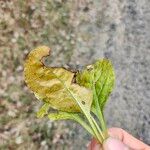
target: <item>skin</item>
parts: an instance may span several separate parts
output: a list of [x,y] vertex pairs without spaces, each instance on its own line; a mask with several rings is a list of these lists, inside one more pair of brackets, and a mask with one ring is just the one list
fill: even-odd
[[128,133],[124,130],[120,128],[110,128],[108,131],[108,132],[110,136],[111,137],[107,139],[103,144],[104,145],[101,145],[94,139],[91,141],[88,147],[88,150],[150,150],[150,146],[147,145],[134,137]]

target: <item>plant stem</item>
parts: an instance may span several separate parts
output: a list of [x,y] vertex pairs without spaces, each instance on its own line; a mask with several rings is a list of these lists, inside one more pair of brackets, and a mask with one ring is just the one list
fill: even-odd
[[105,139],[105,137],[102,132],[98,125],[93,117],[91,117],[93,122],[95,125],[103,140]]
[[98,118],[101,125],[103,131],[106,135],[107,138],[107,129],[105,121],[102,113],[101,108],[99,104],[97,95],[95,87],[95,86],[93,83],[93,88],[94,98],[96,105],[95,104],[96,108],[96,113],[95,111],[97,118]]
[[92,128],[94,133],[95,133],[97,139],[101,144],[103,141],[103,137],[102,139],[101,135],[97,129],[97,127],[96,127],[94,122],[93,121],[92,117],[90,113],[89,114],[85,113],[84,114],[86,117],[88,121],[91,126],[91,128]]
[[94,136],[96,136],[91,127],[79,116],[74,116],[73,119],[74,120],[76,121],[84,127],[82,128],[85,128],[88,132]]
[[105,138],[109,137],[108,136],[108,134],[105,120],[101,110],[99,110],[98,113],[99,119],[101,122],[102,129],[105,135]]

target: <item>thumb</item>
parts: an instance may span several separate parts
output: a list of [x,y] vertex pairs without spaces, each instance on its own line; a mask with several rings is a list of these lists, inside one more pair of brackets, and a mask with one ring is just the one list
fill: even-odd
[[129,148],[123,143],[119,140],[114,138],[111,138],[111,137],[107,139],[103,144],[103,149],[106,150],[129,150]]

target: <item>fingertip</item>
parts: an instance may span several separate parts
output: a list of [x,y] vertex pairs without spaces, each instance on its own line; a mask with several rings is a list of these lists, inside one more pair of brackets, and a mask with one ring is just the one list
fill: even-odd
[[109,128],[108,131],[108,133],[110,136],[111,137],[118,139],[121,141],[123,141],[123,129],[121,128]]
[[119,140],[111,137],[107,139],[103,144],[103,149],[108,150],[129,150],[129,148]]
[[125,144],[132,148],[133,149],[138,149],[136,148],[143,149],[150,149],[150,147],[141,141],[137,139],[130,134],[124,130],[120,128],[110,128],[109,130],[108,128],[108,132],[111,138],[112,137],[113,137],[120,140],[121,141]]

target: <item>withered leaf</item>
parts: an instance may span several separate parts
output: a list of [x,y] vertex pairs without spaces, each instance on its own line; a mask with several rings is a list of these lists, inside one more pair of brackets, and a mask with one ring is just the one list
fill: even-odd
[[46,67],[42,62],[42,58],[49,55],[50,50],[49,48],[45,46],[41,46],[31,51],[27,57],[25,62],[24,69],[25,81],[27,85],[34,93],[37,98],[49,104],[52,108],[63,111],[70,112],[77,112],[86,111],[90,112],[91,105],[92,101],[92,91],[89,89],[72,82],[74,77],[74,73],[70,71],[63,68]]

